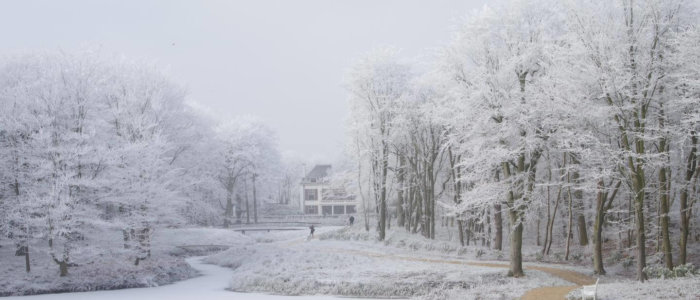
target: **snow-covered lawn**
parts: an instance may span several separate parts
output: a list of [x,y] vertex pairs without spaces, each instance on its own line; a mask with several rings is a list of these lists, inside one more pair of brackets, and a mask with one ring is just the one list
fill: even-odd
[[[397,256],[441,258],[449,260],[458,259],[507,263],[507,251],[495,251],[479,246],[471,246],[461,247],[455,240],[430,241],[418,235],[405,233],[402,229],[388,231],[386,240],[382,242],[376,241],[376,232],[367,232],[358,227],[351,228],[345,227],[336,230],[323,233],[318,237],[329,245],[334,244],[345,249],[377,251],[392,256]],[[625,279],[618,275],[602,277],[599,291],[600,299],[700,299],[700,277],[661,280],[656,278],[643,284],[633,280]],[[504,281],[488,282],[479,285],[474,289],[477,293],[456,289],[435,290],[431,296],[437,299],[490,299],[488,295],[498,298],[500,294],[507,298],[515,298],[522,296],[515,291],[523,291],[540,286],[564,286],[573,284],[565,281],[552,282],[552,278],[537,271],[526,270],[527,279],[510,279],[513,281],[504,284]],[[534,261],[525,263],[526,266],[545,266],[574,271],[591,276],[593,275],[590,266],[582,266],[578,263],[568,264],[554,264]],[[579,289],[570,294],[573,299],[580,299]],[[504,274],[504,270],[494,270],[498,274]],[[474,275],[467,275],[468,279]]]
[[[623,300],[627,299],[631,300],[644,299],[700,299],[700,277],[686,277],[688,278],[666,279],[652,279],[642,283],[638,281],[629,280],[625,280],[609,283],[599,283],[598,288],[597,299],[602,300]],[[580,289],[570,292],[567,299],[580,299]]]
[[[204,299],[208,300],[229,299],[272,300],[287,300],[292,299],[301,300],[297,297],[288,297],[262,294],[240,293],[236,293],[226,290],[232,271],[229,269],[202,263],[200,257],[187,258],[188,263],[202,275],[200,276],[170,285],[148,288],[139,288],[105,291],[99,291],[79,293],[71,293],[13,297],[3,298],[10,300],[77,300],[86,299],[117,300],[164,299],[175,300]],[[336,299],[332,297],[304,297],[316,300],[325,300]]]
[[[490,260],[499,252],[481,253],[482,247],[461,247],[452,241],[429,241],[417,235],[404,234],[399,230],[390,232],[387,241],[377,242],[372,234],[358,228],[323,226],[317,228],[315,239],[309,239],[306,227],[293,231],[249,232],[245,235],[230,230],[206,228],[163,229],[156,232],[153,241],[153,256],[136,268],[118,250],[81,257],[83,262],[71,268],[69,277],[59,278],[55,267],[44,253],[38,251],[32,255],[34,270],[28,275],[24,274],[22,257],[13,257],[11,244],[0,248],[0,256],[9,268],[0,270],[0,290],[8,294],[23,294],[56,291],[82,291],[136,287],[152,287],[109,291],[42,295],[8,299],[193,299],[301,299],[286,296],[326,295],[317,299],[330,299],[337,296],[380,298],[393,297],[428,299],[517,299],[530,289],[546,286],[565,286],[571,283],[543,272],[527,269],[525,278],[507,278],[505,268],[470,265],[470,262],[508,263]],[[605,277],[599,287],[599,299],[697,299],[700,281],[697,277],[671,280],[651,280],[642,285],[634,281],[620,281],[620,277]],[[544,265],[586,272],[578,266],[559,266],[541,263],[527,265]],[[103,232],[103,240],[119,240],[108,232]],[[184,258],[195,254],[210,255],[203,258]],[[111,248],[120,249],[116,242]],[[197,271],[204,276],[197,277]],[[576,297],[576,291],[569,295]]]
[[[390,249],[380,244],[315,239],[308,241],[298,232],[279,232],[271,234],[266,242],[238,247],[207,257],[205,261],[236,269],[229,284],[233,291],[260,292],[290,295],[307,295],[322,294],[364,297],[417,297],[427,299],[510,299],[517,298],[530,288],[549,285],[565,285],[569,283],[538,271],[530,271],[527,278],[516,279],[505,276],[505,269],[474,266],[447,262],[421,261],[422,256],[414,253],[392,254]],[[319,236],[332,233],[338,228],[319,228]],[[266,234],[258,234],[258,240]]]

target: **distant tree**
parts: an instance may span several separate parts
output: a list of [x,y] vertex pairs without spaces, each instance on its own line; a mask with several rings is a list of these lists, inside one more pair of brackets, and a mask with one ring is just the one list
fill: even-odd
[[410,67],[398,60],[395,49],[378,49],[368,55],[357,63],[348,74],[347,87],[350,92],[351,112],[353,123],[352,127],[358,129],[355,137],[361,163],[366,164],[373,197],[376,204],[376,212],[378,216],[378,226],[379,240],[384,240],[386,233],[388,208],[387,204],[388,192],[387,180],[389,175],[391,138],[393,127],[393,122],[395,114],[394,109],[397,103],[406,91],[411,75]]

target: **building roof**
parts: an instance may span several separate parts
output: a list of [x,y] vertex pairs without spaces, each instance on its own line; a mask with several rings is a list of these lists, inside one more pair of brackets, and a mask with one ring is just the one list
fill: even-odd
[[316,165],[306,176],[305,178],[310,179],[318,179],[326,177],[330,175],[331,165]]

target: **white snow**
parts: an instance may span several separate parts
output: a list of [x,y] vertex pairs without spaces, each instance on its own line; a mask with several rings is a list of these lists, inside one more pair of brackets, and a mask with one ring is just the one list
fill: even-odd
[[[226,290],[233,270],[203,263],[201,257],[193,257],[186,260],[191,266],[200,272],[201,276],[169,285],[149,288],[139,288],[116,290],[75,293],[51,294],[28,296],[18,296],[3,298],[9,300],[74,300],[89,299],[116,300],[161,299],[179,300],[202,299],[212,300],[223,299],[285,300],[292,299],[300,300],[300,297],[283,296],[248,293],[237,293]],[[326,296],[306,296],[305,299],[324,300],[338,298]]]
[[[643,283],[631,280],[600,284],[598,286],[597,299],[604,300],[625,300],[648,299],[700,299],[700,277],[685,277],[687,278],[667,279],[651,279]],[[580,288],[567,295],[567,299],[580,299]]]
[[[329,239],[305,241],[303,237],[307,232],[256,233],[255,239],[265,239],[263,243],[241,245],[208,257],[204,261],[236,269],[230,281],[230,288],[236,291],[275,293],[290,295],[324,294],[357,297],[416,297],[426,299],[445,299],[464,298],[468,299],[497,298],[517,298],[530,288],[549,285],[566,285],[570,283],[537,271],[528,271],[526,278],[511,278],[506,276],[506,269],[475,266],[455,262],[467,262],[459,257],[436,257],[435,253],[419,252],[394,248],[372,241],[341,241]],[[350,228],[319,227],[317,237],[336,235],[338,231],[345,232]]]

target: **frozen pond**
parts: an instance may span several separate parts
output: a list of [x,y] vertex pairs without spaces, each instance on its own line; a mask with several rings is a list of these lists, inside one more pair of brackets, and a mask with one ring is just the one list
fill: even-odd
[[298,300],[302,299],[331,300],[340,298],[325,296],[306,296],[300,297],[231,292],[226,290],[233,271],[227,268],[201,263],[202,257],[193,257],[186,260],[190,265],[201,273],[201,276],[168,285],[150,288],[136,288],[116,290],[72,293],[38,295],[30,296],[18,296],[3,298],[4,299],[27,300],[39,299],[44,300],[51,300],[112,299],[116,300],[133,299],[198,299],[202,300],[221,299],[286,300],[294,299]]

